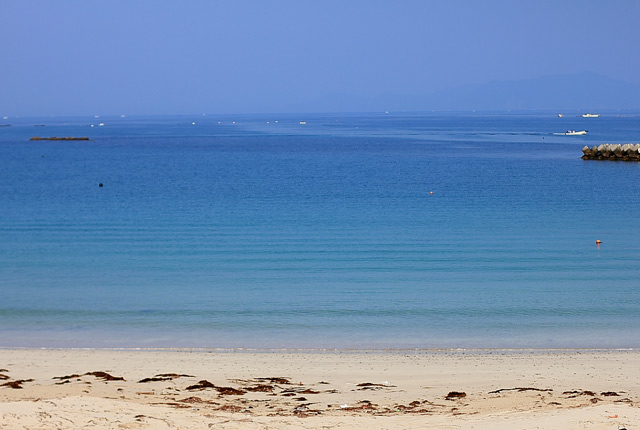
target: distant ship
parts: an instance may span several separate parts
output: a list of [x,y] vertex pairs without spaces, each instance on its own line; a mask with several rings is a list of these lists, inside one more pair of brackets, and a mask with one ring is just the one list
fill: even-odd
[[565,116],[564,115],[560,113],[556,115],[561,118]]
[[554,135],[565,135],[569,136],[586,135],[588,131],[584,130],[578,131],[572,130],[568,130],[568,131],[561,133],[554,133]]
[[596,118],[600,116],[600,114],[586,113],[587,114],[582,114],[582,117],[585,118]]

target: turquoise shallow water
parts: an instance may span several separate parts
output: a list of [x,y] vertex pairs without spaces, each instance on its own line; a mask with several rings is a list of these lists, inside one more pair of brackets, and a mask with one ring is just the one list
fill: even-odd
[[[335,348],[491,348],[640,347],[640,191],[640,163],[582,161],[580,149],[584,144],[639,142],[640,116],[604,115],[596,119],[546,114],[481,115],[477,114],[388,115],[89,118],[8,119],[9,127],[0,127],[0,323],[0,346]],[[28,141],[33,136],[91,136],[90,142]],[[553,136],[567,129],[589,129],[588,136]]]

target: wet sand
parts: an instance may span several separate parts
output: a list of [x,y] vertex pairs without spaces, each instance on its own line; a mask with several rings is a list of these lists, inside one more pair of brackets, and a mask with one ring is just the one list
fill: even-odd
[[302,428],[440,428],[555,429],[578,428],[601,429],[635,428],[640,421],[640,351],[600,350],[524,351],[483,350],[438,351],[258,351],[47,349],[0,349],[0,428],[14,429],[91,427],[96,429],[129,428],[233,429]]

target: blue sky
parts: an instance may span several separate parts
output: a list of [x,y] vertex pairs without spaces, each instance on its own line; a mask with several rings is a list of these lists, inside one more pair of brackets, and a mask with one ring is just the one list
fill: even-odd
[[467,84],[501,80],[517,80],[549,75],[588,71],[640,85],[640,47],[636,24],[640,16],[640,2],[634,0],[532,1],[379,1],[373,0],[275,1],[179,1],[140,0],[120,1],[64,0],[58,1],[0,0],[0,115],[228,113],[251,113],[305,110],[316,99],[345,95],[373,97],[388,94],[423,94]]

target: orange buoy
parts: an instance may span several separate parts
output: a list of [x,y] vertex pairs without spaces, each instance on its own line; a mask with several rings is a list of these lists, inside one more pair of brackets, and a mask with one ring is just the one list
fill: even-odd
[[431,195],[433,195],[433,192],[431,191],[428,193]]
[[596,240],[596,245],[600,245],[601,244],[601,240],[597,239],[599,240]]

